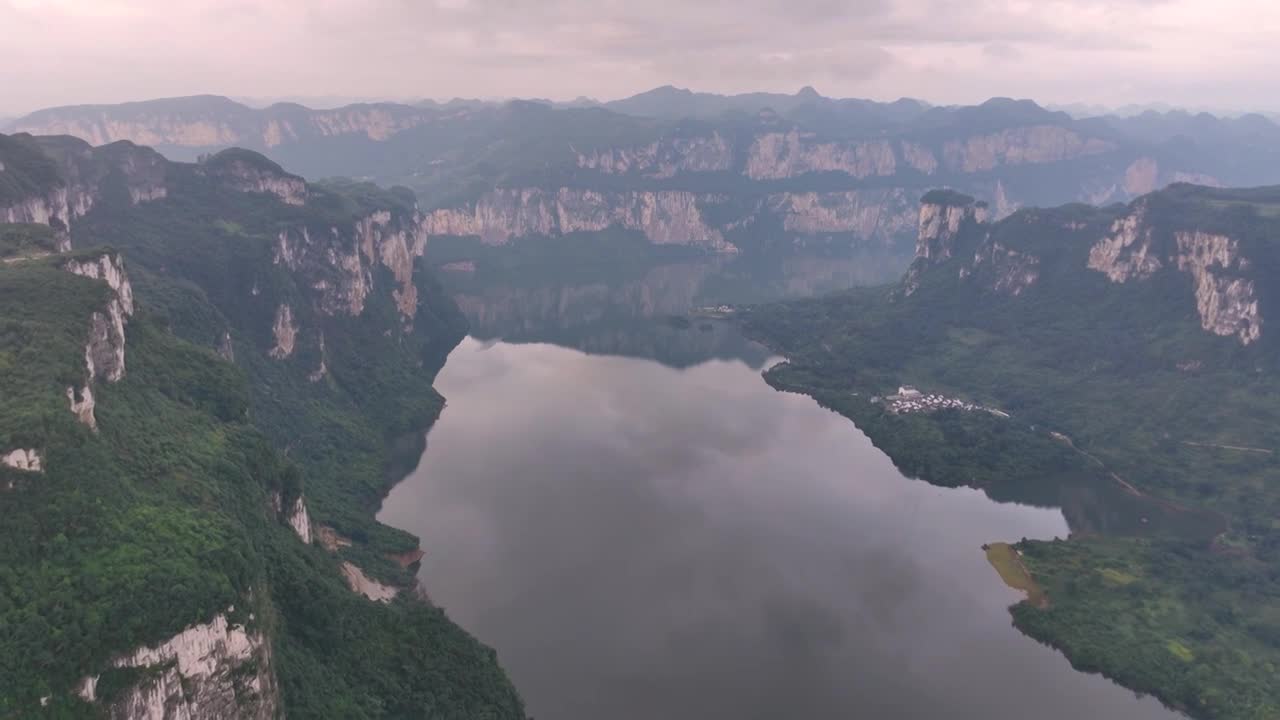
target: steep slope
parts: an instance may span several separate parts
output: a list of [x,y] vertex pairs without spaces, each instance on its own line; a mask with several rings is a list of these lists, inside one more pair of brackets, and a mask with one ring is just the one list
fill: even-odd
[[32,715],[42,706],[60,716],[163,717],[524,717],[519,700],[491,653],[424,600],[405,561],[416,556],[417,539],[374,522],[375,506],[442,406],[430,380],[465,330],[462,318],[419,263],[425,242],[412,193],[364,185],[312,186],[257,154],[232,149],[196,165],[176,164],[126,142],[95,149],[71,138],[0,137],[0,178],[8,179],[14,156],[46,159],[41,183],[27,183],[10,208],[66,193],[69,223],[0,225],[0,379],[7,402],[0,416],[0,499],[8,555],[0,587],[1,715]]
[[[982,486],[996,498],[1061,506],[1073,530],[1071,542],[1019,542],[1022,560],[1049,600],[1012,608],[1016,625],[1033,636],[1063,649],[1076,667],[1105,674],[1203,718],[1271,718],[1280,710],[1273,670],[1280,661],[1280,534],[1273,520],[1279,511],[1280,352],[1271,324],[1279,309],[1280,189],[1226,190],[1177,185],[1124,206],[1024,210],[993,224],[976,201],[956,193],[930,192],[922,202],[916,259],[901,285],[751,310],[747,325],[791,359],[767,375],[777,387],[807,393],[852,419],[905,470],[937,484]],[[978,410],[935,410],[896,389],[901,385],[971,402]]]
[[1175,113],[1153,118],[1076,120],[1025,101],[997,99],[972,107],[930,107],[912,100],[889,103],[826,98],[809,89],[793,95],[752,94],[726,97],[662,88],[598,107],[558,106],[537,102],[435,106],[354,106],[328,112],[284,105],[255,110],[216,98],[190,98],[104,107],[51,109],[14,122],[12,128],[37,132],[67,132],[95,140],[124,139],[157,143],[178,158],[237,143],[263,151],[292,171],[315,177],[346,176],[407,185],[427,199],[431,233],[472,237],[491,244],[562,234],[599,234],[610,228],[634,233],[656,243],[688,244],[710,251],[753,251],[798,245],[892,247],[908,255],[915,216],[914,199],[931,187],[948,186],[988,202],[996,218],[1022,207],[1080,201],[1098,204],[1131,199],[1177,181],[1232,185],[1275,182],[1280,128],[1262,117],[1228,120],[1204,116],[1186,123]]

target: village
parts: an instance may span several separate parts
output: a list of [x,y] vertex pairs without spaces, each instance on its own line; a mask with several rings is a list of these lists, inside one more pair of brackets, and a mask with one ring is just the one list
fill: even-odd
[[920,412],[932,412],[948,409],[967,411],[981,410],[1002,417],[1008,417],[1007,413],[970,402],[933,393],[927,394],[911,386],[900,386],[896,394],[883,397],[872,397],[871,403],[883,403],[888,411],[897,414],[904,414]]

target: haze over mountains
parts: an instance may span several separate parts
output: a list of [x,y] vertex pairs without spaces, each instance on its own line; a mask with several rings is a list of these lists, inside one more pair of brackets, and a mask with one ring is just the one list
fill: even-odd
[[[979,486],[995,499],[1061,507],[1078,536],[1069,541],[1018,545],[1052,603],[1018,605],[1017,626],[1066,653],[1079,668],[1100,671],[1200,718],[1271,720],[1280,709],[1274,677],[1280,658],[1277,491],[1280,205],[1280,183],[1280,125],[1257,113],[1231,117],[1173,111],[1081,117],[1002,97],[969,107],[827,98],[813,90],[726,96],[664,87],[620,100],[363,103],[318,110],[286,102],[259,108],[211,95],[46,109],[9,122],[0,138],[0,464],[0,539],[15,549],[0,596],[0,716],[51,710],[70,716],[414,716],[524,718],[525,710],[493,654],[416,593],[417,538],[374,521],[374,508],[416,455],[443,402],[431,382],[475,315],[473,335],[570,343],[691,363],[741,340],[726,327],[697,326],[682,314],[707,299],[713,273],[748,259],[760,266],[857,264],[860,251],[888,259],[895,285],[728,312],[790,359],[768,377],[845,414],[905,471],[936,484]],[[899,413],[878,400],[903,383],[966,400],[939,412]],[[584,284],[486,286],[486,261],[506,271],[507,280],[595,271]],[[621,334],[602,309],[618,298],[643,300],[643,330]],[[455,273],[452,298],[435,277],[439,268]],[[672,334],[683,346],[654,348]]]
[[1175,111],[1077,119],[1024,100],[994,99],[977,106],[937,107],[909,98],[890,103],[824,97],[808,86],[794,95],[765,93],[724,96],[663,87],[615,102],[552,104],[536,101],[360,104],[319,111],[289,103],[256,109],[213,95],[111,105],[63,107],[40,111],[9,123],[8,131],[75,135],[95,144],[126,140],[155,147],[170,157],[188,159],[234,145],[258,150],[305,177],[349,176],[415,189],[426,212],[429,234],[473,237],[495,245],[521,238],[620,229],[659,243],[691,244],[722,253],[802,245],[846,248],[873,245],[910,254],[918,197],[932,187],[949,186],[989,203],[998,218],[1024,206],[1080,202],[1098,204],[1125,201],[1177,181],[1230,186],[1280,182],[1280,126],[1259,114],[1228,118]]

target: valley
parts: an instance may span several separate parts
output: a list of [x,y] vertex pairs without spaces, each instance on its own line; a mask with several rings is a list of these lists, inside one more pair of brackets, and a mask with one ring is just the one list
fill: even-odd
[[709,96],[664,89],[609,103],[518,101],[253,108],[214,96],[50,109],[11,121],[0,145],[0,529],[11,551],[0,578],[0,715],[75,717],[541,717],[1020,716],[1033,704],[1044,716],[1268,720],[1278,713],[1277,432],[1277,188],[1218,188],[1279,182],[1280,129],[1265,118],[1156,113],[1078,118],[1007,98],[964,107],[832,99],[814,93]]

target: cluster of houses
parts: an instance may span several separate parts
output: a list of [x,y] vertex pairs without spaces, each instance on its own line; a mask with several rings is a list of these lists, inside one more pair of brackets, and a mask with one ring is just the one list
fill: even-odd
[[1009,417],[1006,413],[969,402],[936,394],[926,394],[911,386],[900,386],[896,394],[882,398],[876,397],[872,398],[872,403],[884,403],[888,411],[898,414],[904,414],[918,412],[931,412],[947,409],[955,409],[965,411],[982,410],[1003,417]]

